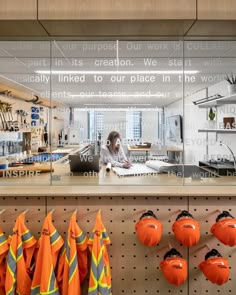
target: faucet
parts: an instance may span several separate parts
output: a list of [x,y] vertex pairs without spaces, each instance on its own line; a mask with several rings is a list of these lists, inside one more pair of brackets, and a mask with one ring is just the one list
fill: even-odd
[[236,172],[236,158],[232,150],[229,146],[225,144],[221,141],[220,142],[220,146],[226,146],[229,150],[232,155],[234,162],[234,168]]

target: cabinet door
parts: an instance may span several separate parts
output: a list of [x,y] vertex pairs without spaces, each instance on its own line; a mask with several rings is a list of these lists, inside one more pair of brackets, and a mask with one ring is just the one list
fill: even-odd
[[37,0],[0,0],[0,8],[1,6],[0,13],[0,20],[36,20],[37,18]]
[[59,20],[94,19],[106,20],[123,19],[129,20],[140,19],[146,20],[155,19],[165,20],[176,19],[181,19],[185,20],[190,19],[195,19],[196,15],[196,0],[118,0],[114,1],[108,0],[66,0],[68,1],[60,0],[39,0],[38,3],[39,15],[39,19],[46,20],[50,20],[61,19]]
[[235,20],[236,18],[236,1],[234,0],[223,0],[225,1],[219,0],[198,0],[198,19],[201,20]]

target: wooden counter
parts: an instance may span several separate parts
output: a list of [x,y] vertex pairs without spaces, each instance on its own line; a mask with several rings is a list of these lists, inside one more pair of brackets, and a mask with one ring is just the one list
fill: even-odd
[[143,176],[119,177],[112,171],[106,174],[104,166],[98,174],[90,175],[71,176],[68,164],[53,164],[54,172],[51,179],[50,173],[44,173],[37,176],[13,178],[1,178],[0,182],[1,188],[1,195],[14,195],[21,196],[30,195],[43,196],[47,195],[60,196],[97,196],[101,195],[118,196],[164,196],[236,196],[236,177],[207,178],[200,180],[193,180],[189,178],[179,178],[172,174],[161,174],[147,177]]

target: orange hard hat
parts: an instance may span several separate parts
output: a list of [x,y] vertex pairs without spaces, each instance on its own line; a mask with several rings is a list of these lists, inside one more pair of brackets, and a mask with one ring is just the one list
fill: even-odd
[[135,227],[136,232],[139,239],[143,244],[149,247],[154,246],[156,246],[159,242],[161,238],[162,234],[162,224],[151,210],[149,210],[143,214],[140,218]]
[[181,257],[183,256],[175,249],[173,248],[165,254],[164,259],[160,264],[160,266],[162,270],[164,276],[168,282],[177,286],[181,285],[182,284],[186,281],[187,277],[187,261]]
[[205,257],[205,261],[201,262],[199,265],[199,267],[202,271],[208,280],[215,284],[220,285],[221,285],[227,282],[229,278],[230,274],[229,265],[228,266],[228,261],[227,259],[222,257],[220,253],[215,249],[212,249],[211,251],[207,253]]
[[172,231],[173,231],[177,240],[182,244],[189,247],[196,245],[199,241],[200,237],[200,226],[197,220],[195,220],[191,214],[187,211],[183,210],[177,217],[175,222],[172,227]]
[[211,233],[215,235],[218,240],[224,244],[232,247],[236,245],[236,220],[228,211],[224,211],[216,218],[216,222],[211,228]]

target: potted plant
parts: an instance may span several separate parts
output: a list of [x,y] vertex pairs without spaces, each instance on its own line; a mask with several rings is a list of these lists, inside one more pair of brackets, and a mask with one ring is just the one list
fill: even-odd
[[232,74],[229,76],[228,74],[225,79],[229,84],[228,87],[228,91],[229,95],[231,95],[236,94],[236,75]]
[[212,107],[211,107],[208,114],[209,120],[213,121],[215,119],[216,113],[214,112]]
[[209,121],[208,119],[209,124],[209,128],[215,128],[216,118],[216,113],[213,109],[212,107],[211,107],[208,113],[208,117]]

